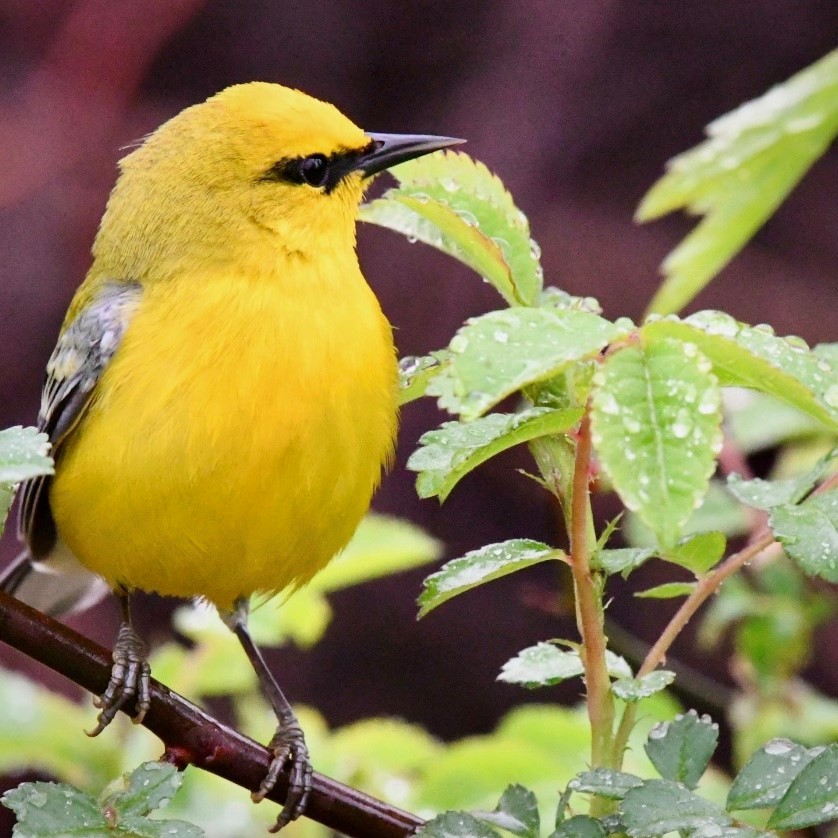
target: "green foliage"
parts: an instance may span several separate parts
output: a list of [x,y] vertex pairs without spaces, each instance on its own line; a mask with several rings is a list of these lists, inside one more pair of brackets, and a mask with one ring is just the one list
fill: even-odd
[[417,493],[422,498],[437,496],[444,501],[459,480],[479,465],[497,454],[514,446],[544,436],[564,433],[577,424],[583,413],[582,408],[559,410],[539,407],[512,414],[492,414],[470,422],[445,422],[436,430],[429,431],[419,439],[420,446],[408,460],[407,467],[418,472]]
[[48,456],[49,448],[48,437],[34,428],[17,426],[0,431],[0,535],[2,535],[6,516],[14,499],[16,485],[29,478],[53,473],[52,459]]
[[721,442],[720,395],[708,361],[691,344],[665,339],[650,342],[644,346],[630,346],[611,355],[602,365],[594,380],[592,408],[593,441],[602,465],[627,507],[636,512],[664,546],[672,545],[678,540],[686,523],[706,492]]
[[98,799],[67,785],[48,782],[24,783],[4,795],[0,801],[16,814],[15,838],[61,838],[68,835],[79,835],[85,838],[162,838],[167,835],[176,838],[202,838],[204,831],[186,822],[174,820],[159,820],[148,817],[154,811],[165,807],[179,788],[183,779],[174,766],[157,762],[147,762],[123,777],[121,782],[104,792]]
[[449,562],[439,571],[427,577],[424,583],[424,589],[418,600],[420,607],[419,617],[423,617],[430,611],[449,599],[488,581],[500,578],[523,568],[549,560],[562,560],[566,558],[562,553],[541,543],[525,539],[514,539],[502,543],[488,545]]
[[838,52],[833,52],[763,96],[712,122],[707,129],[709,140],[670,161],[668,173],[653,186],[638,208],[637,218],[643,222],[683,208],[706,218],[662,263],[666,279],[650,305],[650,311],[667,314],[681,309],[719,272],[775,210],[811,166],[825,152],[838,131]]
[[413,240],[420,240],[454,256],[479,273],[496,288],[510,305],[532,305],[539,297],[542,286],[540,249],[530,237],[528,220],[517,208],[500,180],[489,172],[484,165],[456,152],[445,152],[402,164],[390,170],[399,182],[398,188],[389,190],[382,198],[362,207],[360,219],[392,228]]

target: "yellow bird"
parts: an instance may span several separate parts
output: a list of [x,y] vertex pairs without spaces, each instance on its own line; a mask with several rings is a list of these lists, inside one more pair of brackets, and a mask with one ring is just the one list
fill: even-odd
[[170,119],[120,162],[121,171],[94,242],[92,265],[70,306],[47,370],[38,425],[50,435],[56,462],[55,476],[29,481],[22,490],[20,528],[28,550],[0,579],[0,586],[52,614],[87,605],[109,587],[121,601],[122,613],[109,688],[95,701],[100,710],[95,736],[126,706],[141,720],[150,703],[146,647],[131,625],[129,597],[136,589],[180,597],[203,597],[214,602],[248,655],[278,718],[271,769],[254,799],[267,795],[285,765],[291,765],[291,788],[276,829],[299,815],[305,807],[311,774],[304,738],[294,714],[246,631],[247,602],[253,592],[275,592],[305,583],[347,543],[364,513],[393,450],[397,422],[395,354],[390,327],[360,270],[355,250],[357,209],[369,178],[390,166],[461,141],[444,137],[366,133],[329,104],[273,83],[235,85]]

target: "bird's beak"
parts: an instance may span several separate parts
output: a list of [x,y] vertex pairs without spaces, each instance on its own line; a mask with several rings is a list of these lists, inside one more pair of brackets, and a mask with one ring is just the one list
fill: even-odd
[[366,133],[371,143],[371,149],[356,159],[354,169],[362,173],[364,177],[370,177],[392,166],[435,151],[464,143],[464,139],[426,135],[386,134],[382,133]]

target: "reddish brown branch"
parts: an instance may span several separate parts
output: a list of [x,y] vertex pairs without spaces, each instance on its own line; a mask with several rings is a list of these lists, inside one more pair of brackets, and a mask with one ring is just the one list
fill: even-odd
[[[151,707],[142,724],[164,742],[167,758],[180,765],[192,764],[252,791],[258,788],[268,769],[269,753],[265,747],[221,724],[185,699],[152,680]],[[109,653],[99,645],[0,591],[0,639],[95,694],[101,693],[108,682],[111,664]],[[423,823],[421,819],[315,772],[306,816],[345,835],[355,838],[403,838],[412,834]],[[268,799],[282,804],[287,792],[287,777],[283,775]]]

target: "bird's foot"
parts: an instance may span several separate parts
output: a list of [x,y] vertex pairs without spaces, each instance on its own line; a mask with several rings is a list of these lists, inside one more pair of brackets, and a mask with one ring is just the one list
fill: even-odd
[[254,802],[259,802],[272,791],[283,769],[289,765],[289,784],[286,800],[275,824],[270,831],[275,833],[304,813],[311,788],[312,778],[312,770],[309,760],[309,755],[302,730],[292,714],[282,719],[268,746],[273,756],[268,772],[259,789],[251,795]]
[[118,712],[136,696],[134,724],[141,723],[150,706],[150,667],[147,661],[147,647],[129,622],[123,622],[120,626],[113,652],[113,665],[109,683],[104,693],[93,700],[94,706],[100,709],[95,728],[86,734],[92,737],[96,736],[104,730],[115,717]]

